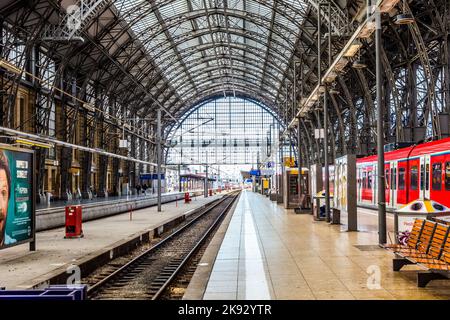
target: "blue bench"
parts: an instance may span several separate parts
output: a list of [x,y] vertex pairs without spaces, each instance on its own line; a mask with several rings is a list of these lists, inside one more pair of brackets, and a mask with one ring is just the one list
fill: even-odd
[[71,286],[63,285],[52,285],[47,288],[43,289],[33,290],[0,290],[0,300],[74,300],[86,300],[87,294],[87,285],[75,285]]

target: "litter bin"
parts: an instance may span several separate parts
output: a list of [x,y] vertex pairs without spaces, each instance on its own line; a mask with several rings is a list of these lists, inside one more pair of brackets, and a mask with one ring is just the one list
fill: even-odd
[[66,206],[65,209],[65,227],[66,233],[65,238],[78,238],[83,237],[82,224],[82,208],[79,204],[75,206]]
[[339,209],[333,208],[332,209],[332,219],[331,223],[334,224],[340,224],[340,213],[341,213]]
[[185,203],[189,203],[191,200],[189,192],[186,192],[184,196]]
[[209,196],[212,196],[213,194],[213,190],[211,189],[209,189]]

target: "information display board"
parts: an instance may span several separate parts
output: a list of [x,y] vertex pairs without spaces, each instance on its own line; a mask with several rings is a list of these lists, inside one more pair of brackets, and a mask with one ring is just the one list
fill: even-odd
[[28,242],[34,242],[35,236],[35,222],[34,179],[34,156],[33,151],[24,149],[13,148],[7,145],[0,144],[0,249],[2,249]]

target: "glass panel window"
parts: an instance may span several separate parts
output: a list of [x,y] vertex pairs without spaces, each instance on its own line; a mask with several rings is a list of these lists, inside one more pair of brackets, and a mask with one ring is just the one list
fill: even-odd
[[432,166],[432,190],[437,190],[435,191],[441,190],[442,182],[442,164],[440,163],[434,163]]
[[410,176],[410,184],[411,190],[417,190],[418,186],[418,166],[416,165],[411,167]]
[[420,190],[423,190],[424,188],[425,176],[424,167],[423,163],[420,167]]
[[405,175],[406,169],[404,168],[399,168],[398,173],[398,189],[401,190],[405,190]]
[[396,190],[397,188],[397,168],[394,168],[394,172],[392,176],[393,181],[392,185],[393,183],[393,189]]
[[430,170],[430,165],[428,164],[426,164],[426,175],[425,173],[426,177],[424,178],[426,178],[425,182],[426,190],[429,190],[430,172],[429,174]]
[[446,190],[450,190],[450,162],[446,162],[445,169],[445,188]]
[[390,189],[390,178],[389,169],[386,169],[385,172],[385,189]]

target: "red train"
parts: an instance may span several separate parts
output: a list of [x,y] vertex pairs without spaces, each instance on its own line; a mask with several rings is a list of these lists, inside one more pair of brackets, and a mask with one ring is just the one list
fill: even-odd
[[[450,138],[443,139],[422,144],[399,149],[385,153],[385,165],[384,169],[386,178],[385,191],[387,207],[398,208],[407,203],[414,200],[427,198],[433,200],[450,207]],[[363,158],[357,159],[357,178],[358,204],[377,204],[377,155]]]

